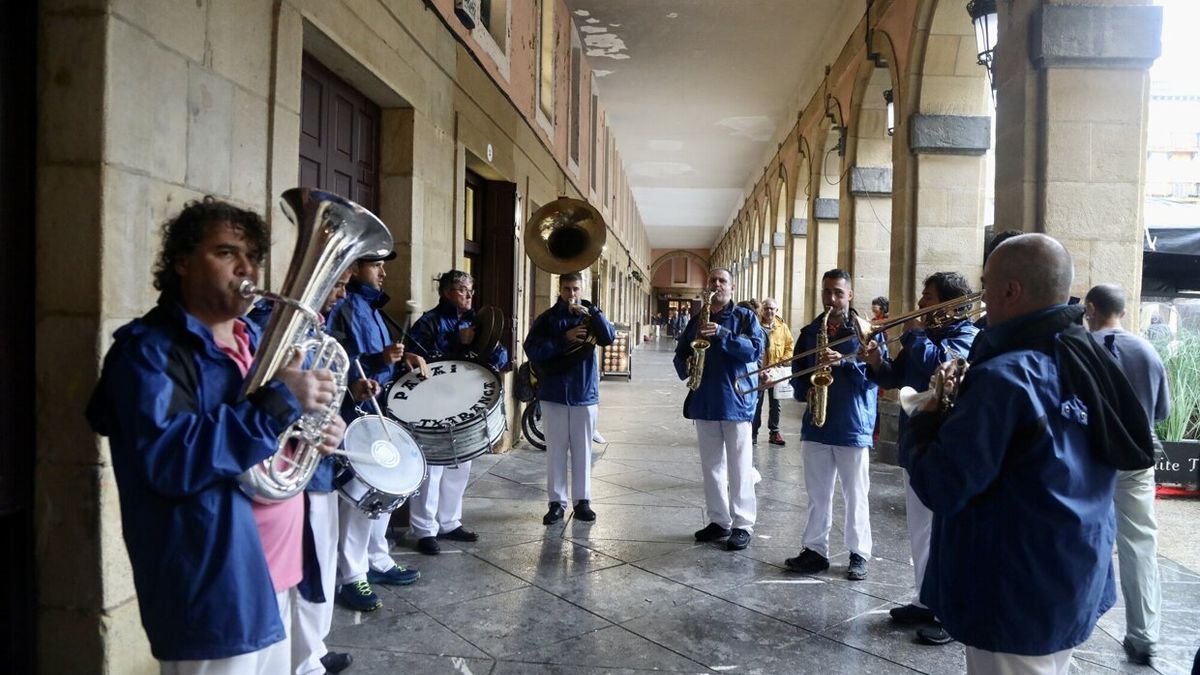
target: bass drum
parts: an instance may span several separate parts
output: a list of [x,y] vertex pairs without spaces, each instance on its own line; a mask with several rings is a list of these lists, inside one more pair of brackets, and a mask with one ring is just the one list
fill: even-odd
[[507,423],[502,386],[499,376],[487,366],[468,360],[443,360],[429,364],[430,378],[422,379],[417,371],[410,371],[391,385],[386,400],[387,412],[410,432],[424,453],[426,463],[437,466],[456,465],[489,452],[507,430]]
[[416,442],[401,425],[390,419],[375,415],[366,415],[351,422],[346,429],[344,440],[345,455],[337,455],[334,484],[341,496],[373,519],[397,509],[410,497],[416,494],[427,473],[426,462]]

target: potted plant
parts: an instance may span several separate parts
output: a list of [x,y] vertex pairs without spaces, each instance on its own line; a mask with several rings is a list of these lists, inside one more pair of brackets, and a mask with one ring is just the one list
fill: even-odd
[[1170,415],[1156,426],[1156,431],[1164,447],[1164,454],[1156,464],[1156,482],[1161,485],[1184,488],[1193,491],[1200,489],[1200,333],[1183,332],[1178,339],[1154,343],[1165,366],[1171,400]]

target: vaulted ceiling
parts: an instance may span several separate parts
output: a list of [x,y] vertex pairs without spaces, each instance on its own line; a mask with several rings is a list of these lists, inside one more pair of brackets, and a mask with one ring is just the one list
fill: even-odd
[[841,48],[865,10],[865,0],[566,0],[580,35],[640,213],[653,248],[704,248],[713,246],[734,215],[770,155],[794,125],[801,100],[806,102],[822,77],[826,60]]

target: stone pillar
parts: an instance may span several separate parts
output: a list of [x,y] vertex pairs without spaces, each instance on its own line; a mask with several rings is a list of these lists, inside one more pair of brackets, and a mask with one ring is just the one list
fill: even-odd
[[[790,247],[789,290],[784,294],[788,296],[781,308],[786,312],[785,316],[794,334],[798,332],[799,328],[806,324],[809,317],[806,308],[806,299],[811,297],[811,293],[806,293],[808,232],[809,223],[806,218],[797,217],[792,220],[790,227],[790,242],[786,245]],[[805,202],[805,209],[796,211],[800,213],[807,213],[807,202]]]
[[[1070,6],[1039,0],[1018,0],[999,4],[1001,35],[996,57],[997,138],[996,230],[1012,228],[1046,233],[1060,239],[1072,253],[1076,267],[1072,293],[1081,296],[1094,284],[1108,282],[1123,285],[1134,299],[1140,296],[1143,224],[1143,194],[1150,66],[1160,53],[1162,10],[1145,1],[1117,5],[1105,0],[1074,0]],[[1136,311],[1128,319],[1136,325]]]
[[822,197],[814,200],[814,214],[816,222],[814,267],[809,277],[814,280],[811,287],[813,302],[808,313],[810,319],[821,311],[823,307],[821,299],[821,277],[828,270],[838,266],[840,201],[836,198]]
[[891,217],[892,168],[879,166],[861,167],[851,167],[848,177],[852,208],[851,223],[853,244],[850,250],[850,271],[854,281],[856,309],[868,316],[871,298],[888,294],[891,245],[890,234]]

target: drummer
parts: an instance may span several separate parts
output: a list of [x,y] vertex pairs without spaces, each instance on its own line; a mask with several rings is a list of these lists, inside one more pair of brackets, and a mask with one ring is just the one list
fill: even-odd
[[[391,339],[381,311],[390,298],[382,289],[386,273],[384,262],[396,258],[393,252],[384,257],[360,258],[351,267],[351,278],[345,288],[346,297],[332,309],[327,323],[329,332],[342,344],[352,363],[359,363],[370,381],[367,385],[371,392],[383,392],[385,384],[395,378],[402,367],[420,368],[424,361],[417,356],[405,354],[404,346]],[[386,536],[389,519],[384,516],[373,520],[355,505],[345,500],[339,500],[339,527],[338,590],[335,596],[340,604],[355,611],[372,611],[382,606],[382,601],[372,588],[372,584],[403,585],[414,583],[420,576],[417,570],[397,565],[391,555]],[[354,401],[348,396],[342,408],[342,417],[349,423],[358,417]],[[349,379],[352,391],[359,391],[362,386],[357,367],[352,364]]]
[[[411,352],[432,360],[444,358],[483,360],[497,371],[508,364],[508,351],[498,343],[487,355],[476,355],[472,347],[476,331],[472,303],[474,295],[473,278],[464,271],[450,270],[439,277],[439,304],[423,314],[410,331],[406,342]],[[437,538],[466,542],[478,541],[477,534],[464,528],[461,522],[463,497],[470,474],[471,461],[463,461],[454,466],[428,466],[428,476],[416,495],[410,499],[410,536],[416,539],[416,550],[427,555],[437,555],[440,550]]]

